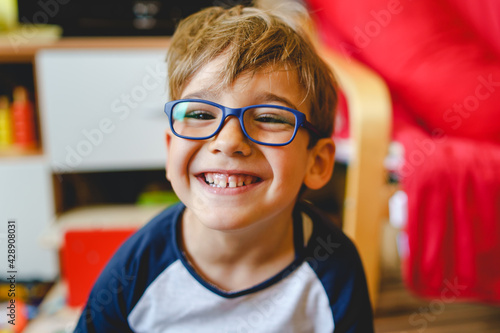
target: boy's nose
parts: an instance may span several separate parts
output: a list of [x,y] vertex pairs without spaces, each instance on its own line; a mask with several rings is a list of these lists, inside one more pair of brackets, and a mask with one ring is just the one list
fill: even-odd
[[242,129],[238,118],[230,115],[225,121],[219,133],[214,137],[209,146],[212,153],[220,152],[228,156],[238,155],[247,156],[250,154],[252,149],[249,143],[249,139],[245,135]]

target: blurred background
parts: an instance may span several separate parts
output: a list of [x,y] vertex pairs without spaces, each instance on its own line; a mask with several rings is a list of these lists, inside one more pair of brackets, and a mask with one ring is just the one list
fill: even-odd
[[[300,22],[312,37],[321,55],[336,72],[342,92],[336,119],[337,164],[331,183],[320,191],[306,193],[306,197],[328,212],[356,243],[367,272],[378,332],[500,332],[500,124],[497,120],[500,101],[500,2],[489,0],[470,2],[463,0],[378,0],[330,1],[312,0],[300,2],[310,12],[310,19]],[[6,258],[0,260],[0,297],[1,307],[0,332],[70,332],[95,278],[119,244],[161,210],[178,200],[165,177],[164,133],[168,123],[163,111],[167,96],[165,54],[178,21],[206,6],[252,5],[252,1],[234,0],[187,1],[139,0],[124,1],[100,0],[0,0],[0,247]],[[297,0],[263,1],[257,5],[289,14]],[[16,326],[9,324],[11,299],[16,299]]]

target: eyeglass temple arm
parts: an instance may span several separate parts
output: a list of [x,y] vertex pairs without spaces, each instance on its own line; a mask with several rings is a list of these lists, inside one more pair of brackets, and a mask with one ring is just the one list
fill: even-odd
[[300,125],[303,127],[308,130],[314,134],[318,137],[325,137],[314,125],[306,120]]

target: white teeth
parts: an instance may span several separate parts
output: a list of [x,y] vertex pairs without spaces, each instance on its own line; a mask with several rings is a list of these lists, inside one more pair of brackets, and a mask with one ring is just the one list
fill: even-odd
[[237,177],[232,175],[228,178],[229,183],[229,187],[232,187],[233,188],[237,186]]
[[206,175],[205,173],[205,178],[208,183],[212,184],[214,183],[214,179],[212,174],[208,173]]
[[216,174],[214,177],[216,180],[218,177],[218,186],[222,188],[226,188],[227,186],[227,178],[229,178],[225,175],[220,174]]
[[214,181],[214,185],[220,187],[220,186],[219,182],[221,181],[220,177],[219,177],[215,174],[213,175]]
[[249,185],[257,181],[257,178],[252,176],[246,175],[231,175],[216,173],[205,173],[204,175],[206,183],[214,187],[226,188],[227,187],[233,188],[242,186]]

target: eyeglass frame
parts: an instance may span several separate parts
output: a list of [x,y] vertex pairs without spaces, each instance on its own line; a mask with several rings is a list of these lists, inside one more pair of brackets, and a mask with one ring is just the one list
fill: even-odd
[[[320,138],[323,137],[318,129],[311,123],[307,119],[305,114],[295,109],[279,105],[267,104],[262,104],[252,105],[240,108],[231,108],[211,101],[200,99],[180,99],[170,101],[165,104],[164,111],[169,119],[170,127],[173,133],[178,137],[191,140],[205,140],[213,137],[219,133],[224,125],[226,119],[230,116],[236,117],[239,121],[242,131],[246,137],[253,142],[261,145],[270,146],[284,146],[290,144],[294,139],[300,126],[303,127],[310,132]],[[288,111],[294,114],[296,120],[293,134],[290,139],[290,140],[284,143],[267,143],[256,140],[250,137],[245,128],[243,117],[244,114],[248,109],[259,108],[262,107],[270,107]],[[176,132],[173,126],[172,115],[174,107],[178,104],[184,102],[204,103],[219,108],[222,112],[222,117],[219,125],[215,131],[211,135],[203,137],[196,137],[184,136]]]

